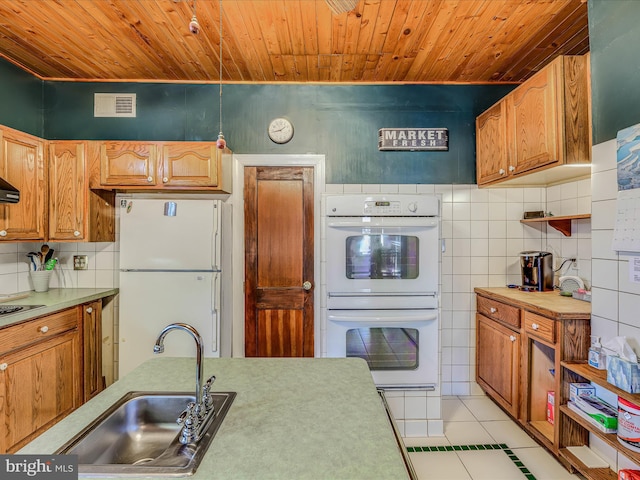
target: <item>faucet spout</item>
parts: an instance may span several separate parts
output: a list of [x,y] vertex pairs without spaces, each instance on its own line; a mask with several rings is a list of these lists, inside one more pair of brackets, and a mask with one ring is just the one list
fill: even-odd
[[167,334],[173,330],[181,330],[190,334],[193,338],[196,344],[196,388],[195,392],[196,396],[195,402],[197,407],[201,407],[202,403],[203,391],[203,356],[204,351],[202,337],[195,328],[188,324],[182,323],[171,323],[162,330],[157,339],[154,348],[154,353],[164,353],[164,340]]

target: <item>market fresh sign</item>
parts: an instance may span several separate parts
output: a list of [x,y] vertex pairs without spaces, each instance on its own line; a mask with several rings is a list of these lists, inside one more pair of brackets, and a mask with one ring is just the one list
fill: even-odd
[[448,128],[383,128],[379,129],[378,140],[378,149],[382,151],[400,150],[417,151],[444,151],[448,150]]

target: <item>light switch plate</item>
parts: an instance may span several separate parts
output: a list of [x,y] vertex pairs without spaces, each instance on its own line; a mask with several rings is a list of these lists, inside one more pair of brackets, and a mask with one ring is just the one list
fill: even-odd
[[87,270],[88,268],[88,255],[75,255],[73,256],[74,262],[74,270]]

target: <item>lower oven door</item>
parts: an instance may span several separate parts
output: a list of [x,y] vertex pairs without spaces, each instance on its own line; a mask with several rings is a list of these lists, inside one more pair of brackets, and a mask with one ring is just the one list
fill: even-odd
[[381,388],[435,388],[438,382],[439,368],[439,333],[437,308],[424,310],[329,310],[327,318],[327,357],[359,357],[367,361],[376,385]]

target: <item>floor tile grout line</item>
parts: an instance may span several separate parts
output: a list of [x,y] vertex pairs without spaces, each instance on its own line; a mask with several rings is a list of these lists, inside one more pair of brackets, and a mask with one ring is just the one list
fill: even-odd
[[507,456],[521,472],[527,480],[536,480],[536,478],[518,457],[513,453],[512,449],[503,443],[501,444],[494,443],[492,444],[480,444],[458,445],[434,446],[426,446],[422,447],[418,446],[405,447],[409,453],[449,452],[470,451],[479,451],[500,450],[504,452]]

